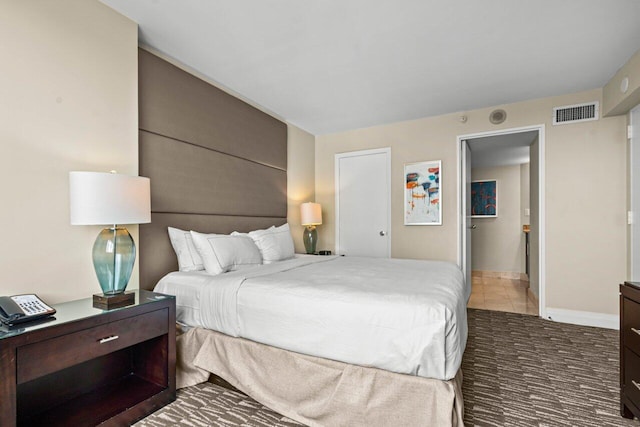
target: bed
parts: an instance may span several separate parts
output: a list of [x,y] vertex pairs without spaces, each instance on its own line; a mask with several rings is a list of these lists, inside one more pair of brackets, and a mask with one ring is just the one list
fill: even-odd
[[159,281],[154,291],[177,295],[177,320],[186,333],[179,338],[180,362],[177,385],[182,387],[205,381],[212,372],[268,406],[298,421],[311,425],[462,425],[462,405],[460,364],[467,337],[466,308],[469,292],[458,267],[448,262],[346,257],[298,256],[292,259],[212,276],[202,271],[169,273]]
[[[461,358],[466,340],[466,313],[464,309],[469,290],[460,281],[461,273],[452,263],[400,260],[369,261],[348,257],[303,257],[239,272],[223,273],[217,280],[197,272],[177,273],[178,264],[167,233],[168,227],[223,234],[263,229],[287,223],[288,212],[287,125],[247,105],[142,49],[139,58],[139,90],[140,128],[139,147],[140,175],[151,178],[152,223],[139,226],[140,288],[176,294],[184,333],[177,338],[179,387],[209,380],[212,373],[269,407],[306,425],[331,426],[419,425],[462,426]],[[336,281],[336,276],[360,279],[347,301],[324,300],[326,304],[298,305],[300,296],[278,288],[273,284],[284,276],[291,290],[313,293],[312,283],[296,281],[293,276],[324,278],[320,292],[349,284]],[[415,298],[415,289],[404,288],[411,280],[424,285],[429,266],[449,270],[446,286]],[[411,320],[439,323],[426,342],[412,340],[424,330],[397,335],[392,330],[398,316]],[[368,295],[381,274],[392,274],[397,294]],[[216,300],[220,311],[235,311],[239,320],[216,318],[217,311],[203,315],[203,299]],[[406,308],[411,304],[435,297],[443,300],[425,311]],[[343,315],[370,327],[367,338],[340,319]],[[232,297],[219,299],[210,289],[218,287],[220,278]],[[427,346],[441,349],[432,355],[437,361],[427,363]],[[385,273],[380,272],[386,263],[397,264]],[[297,265],[293,268],[275,272],[286,263]],[[398,264],[405,268],[411,279],[406,281]],[[364,299],[371,299],[365,307],[356,307]],[[329,322],[330,311],[340,314]]]
[[177,321],[186,328],[199,327],[218,331],[233,337],[240,337],[291,351],[399,373],[443,380],[454,378],[460,366],[467,335],[465,306],[470,293],[458,268],[447,262],[349,257],[299,256],[293,259],[213,276],[202,272],[172,272],[159,281],[154,291],[177,296]]

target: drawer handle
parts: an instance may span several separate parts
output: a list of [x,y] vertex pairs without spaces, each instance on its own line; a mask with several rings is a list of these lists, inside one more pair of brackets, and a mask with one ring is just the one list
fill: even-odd
[[113,335],[108,337],[100,339],[99,342],[101,344],[106,343],[117,339],[120,337],[117,335]]
[[634,380],[632,380],[633,385],[635,385],[640,391],[640,383],[639,383]]
[[632,327],[631,330],[632,331],[639,335],[640,335],[640,330],[636,329]]

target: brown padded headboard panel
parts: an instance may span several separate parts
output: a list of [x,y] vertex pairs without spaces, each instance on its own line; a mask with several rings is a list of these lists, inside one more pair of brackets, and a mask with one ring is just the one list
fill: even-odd
[[139,128],[176,139],[216,150],[284,170],[287,168],[287,129],[285,124],[198,78],[143,50],[139,50]]
[[152,211],[157,212],[181,212],[199,214],[216,214],[256,216],[286,216],[286,175],[283,171],[222,153],[183,143],[158,135],[141,132],[139,140],[140,155],[145,175],[152,178]]
[[139,50],[139,109],[140,113],[139,160],[140,175],[151,178],[152,223],[140,225],[139,240],[140,288],[152,289],[160,278],[169,272],[177,270],[177,261],[167,234],[167,226],[210,233],[242,232],[286,223],[287,205],[286,183],[287,145],[287,129],[285,124],[144,50]]

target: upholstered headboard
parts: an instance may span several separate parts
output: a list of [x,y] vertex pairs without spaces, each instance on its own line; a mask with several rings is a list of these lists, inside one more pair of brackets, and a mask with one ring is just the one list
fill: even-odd
[[169,272],[177,270],[177,262],[167,234],[167,226],[210,233],[229,233],[235,230],[243,232],[285,223],[287,212],[287,129],[285,124],[150,53],[141,49],[139,55],[139,174],[151,178],[152,223],[140,225],[139,239],[140,285],[141,289],[152,289],[160,278]]

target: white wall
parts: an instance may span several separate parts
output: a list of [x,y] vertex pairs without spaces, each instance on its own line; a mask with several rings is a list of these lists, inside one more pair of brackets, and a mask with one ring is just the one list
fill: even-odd
[[521,169],[520,165],[477,168],[472,169],[472,181],[493,179],[497,180],[498,216],[494,218],[472,218],[472,224],[477,226],[472,232],[472,269],[480,271],[500,272],[523,273],[524,247],[524,241],[522,229],[521,202]]
[[[329,247],[334,245],[334,153],[391,146],[392,158],[392,256],[440,259],[456,262],[458,253],[457,205],[458,165],[456,146],[457,136],[543,124],[545,128],[546,232],[546,307],[610,314],[618,313],[618,293],[616,284],[626,278],[626,118],[622,116],[581,123],[551,126],[552,107],[592,101],[602,101],[602,89],[595,90],[463,112],[468,118],[465,124],[459,121],[459,113],[385,125],[316,137],[316,200],[323,205],[325,224],[319,228],[320,237]],[[425,160],[442,160],[443,226],[407,227],[403,225],[402,194],[402,169],[404,163]],[[492,125],[488,119],[490,112],[499,107],[507,111],[507,120],[500,125]]]
[[[94,0],[25,1],[0,0],[0,55],[3,59],[0,83],[0,175],[2,200],[0,222],[3,226],[3,243],[0,247],[0,294],[36,293],[50,303],[88,297],[101,291],[91,261],[92,245],[101,227],[69,225],[68,172],[73,170],[106,171],[114,169],[121,173],[137,175],[138,166],[137,57],[137,24]],[[138,287],[137,263],[129,288]],[[129,228],[137,242],[137,226]]]

